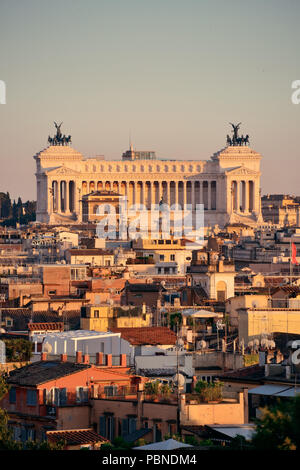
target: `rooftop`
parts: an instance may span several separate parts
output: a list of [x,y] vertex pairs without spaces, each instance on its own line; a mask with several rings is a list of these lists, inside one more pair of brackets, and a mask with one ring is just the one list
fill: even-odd
[[71,339],[69,340],[76,339],[86,339],[102,337],[116,336],[120,336],[121,335],[117,332],[112,332],[108,331],[106,332],[102,332],[87,330],[68,330],[70,331],[66,331],[57,333],[49,333],[48,337],[49,336],[52,337],[56,337],[60,339]]
[[65,430],[47,431],[47,438],[49,442],[57,443],[61,441],[65,441],[67,445],[73,445],[108,442],[105,438],[96,433],[93,429],[89,428],[87,429],[79,429]]
[[126,340],[133,345],[174,345],[176,342],[176,335],[173,331],[166,327],[142,327],[138,328],[110,328],[115,333],[121,333],[121,337]]
[[21,368],[11,371],[7,382],[10,384],[14,384],[22,386],[34,386],[66,376],[74,374],[91,367],[89,364],[80,364],[68,362],[50,361],[38,361],[40,362],[35,362]]

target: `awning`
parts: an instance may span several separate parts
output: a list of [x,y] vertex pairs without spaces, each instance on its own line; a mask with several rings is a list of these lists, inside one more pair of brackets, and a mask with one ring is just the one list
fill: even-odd
[[255,426],[253,425],[230,426],[224,426],[224,427],[220,425],[221,426],[209,426],[211,429],[231,438],[234,438],[239,435],[244,437],[247,440],[251,440],[255,432]]
[[271,384],[269,385],[263,385],[252,389],[248,391],[248,394],[262,395],[271,396],[276,395],[276,396],[281,392],[283,392],[289,389],[290,387],[286,385],[275,385]]
[[282,397],[295,397],[296,395],[300,395],[300,387],[292,387],[284,391],[277,394],[277,396]]
[[194,446],[190,445],[171,439],[167,439],[169,440],[154,443],[132,448],[135,450],[150,450],[148,451],[155,450],[171,450],[184,447],[192,447]]
[[183,316],[189,316],[195,318],[211,318],[215,317],[219,318],[223,318],[223,314],[221,313],[213,312],[206,310],[202,309],[196,310],[198,309],[186,309],[181,312]]

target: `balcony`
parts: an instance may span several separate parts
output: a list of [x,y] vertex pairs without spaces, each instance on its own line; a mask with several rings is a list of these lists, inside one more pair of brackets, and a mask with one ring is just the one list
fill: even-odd
[[137,399],[137,386],[116,386],[114,385],[110,386],[106,386],[94,384],[94,389],[92,393],[92,398],[105,399],[129,399],[127,400]]

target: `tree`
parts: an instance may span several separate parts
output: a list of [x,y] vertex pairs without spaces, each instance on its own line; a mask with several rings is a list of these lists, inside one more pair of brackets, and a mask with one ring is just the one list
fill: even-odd
[[33,343],[25,339],[3,339],[6,347],[6,354],[7,362],[18,362],[29,361],[32,353]]
[[257,420],[257,425],[256,432],[252,440],[252,444],[255,449],[268,450],[300,450],[300,398],[298,395],[290,402],[279,401],[271,407],[262,409],[262,416],[260,420]]

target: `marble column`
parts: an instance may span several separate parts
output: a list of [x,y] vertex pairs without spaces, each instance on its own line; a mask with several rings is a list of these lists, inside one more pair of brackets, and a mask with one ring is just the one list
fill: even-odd
[[175,181],[175,204],[178,205],[179,203],[179,182],[177,181]]
[[187,205],[187,182],[185,181],[183,181],[183,209],[185,205],[186,203]]
[[61,180],[58,180],[57,183],[57,212],[60,213],[61,213]]
[[64,196],[65,204],[65,213],[70,213],[69,204],[69,181],[65,181],[65,192]]
[[195,182],[193,181],[191,181],[191,198],[192,210],[195,210]]
[[208,180],[208,187],[207,185],[208,191],[208,198],[207,209],[210,210],[211,210],[211,181]]
[[249,181],[245,181],[245,206],[244,210],[247,214],[248,213],[250,208],[249,207],[249,192],[250,188]]
[[236,202],[237,212],[240,212],[240,204],[241,206],[240,199],[240,181],[236,181]]
[[167,184],[167,202],[170,207],[171,205],[171,181],[168,181]]

